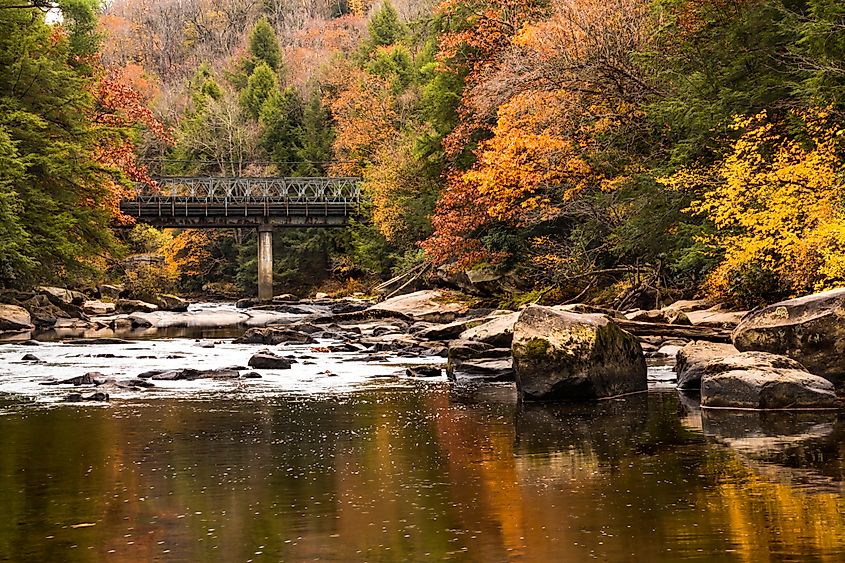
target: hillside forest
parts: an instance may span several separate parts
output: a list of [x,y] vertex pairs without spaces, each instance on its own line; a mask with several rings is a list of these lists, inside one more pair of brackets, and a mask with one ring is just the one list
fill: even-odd
[[[837,0],[283,0],[58,0],[0,0],[0,286],[12,288],[47,282],[79,287],[109,279],[187,292],[210,291],[251,295],[256,287],[256,234],[246,230],[154,230],[121,215],[118,203],[134,186],[159,174],[263,176],[360,175],[367,202],[351,229],[287,230],[276,234],[276,289],[303,294],[319,290],[351,294],[417,266],[447,281],[469,271],[492,272],[498,298],[509,303],[587,301],[624,305],[645,290],[682,296],[708,295],[745,307],[844,284],[845,274],[845,4]],[[165,257],[141,273],[125,271],[126,257],[139,254]]]

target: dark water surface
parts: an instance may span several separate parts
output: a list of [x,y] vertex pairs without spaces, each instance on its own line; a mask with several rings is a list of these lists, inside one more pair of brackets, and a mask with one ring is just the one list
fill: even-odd
[[277,396],[256,400],[127,399],[102,407],[62,405],[41,406],[0,398],[0,560],[31,561],[414,561],[425,560],[494,561],[843,561],[845,557],[845,498],[842,485],[845,423],[830,413],[760,415],[753,413],[702,413],[684,406],[675,391],[654,392],[588,406],[517,406],[510,386],[460,390],[442,382],[417,386],[373,388],[339,394]]

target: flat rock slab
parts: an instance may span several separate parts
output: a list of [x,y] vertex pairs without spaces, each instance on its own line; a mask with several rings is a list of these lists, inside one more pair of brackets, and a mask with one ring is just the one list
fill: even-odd
[[458,318],[467,314],[470,309],[471,299],[462,294],[439,290],[424,290],[408,294],[394,297],[371,307],[365,311],[388,313],[394,313],[408,317],[414,320],[441,323],[447,323],[452,322]]
[[724,372],[714,375],[706,375],[701,381],[701,407],[708,408],[762,409],[812,409],[837,408],[839,404],[832,383],[823,378],[802,370],[778,368],[754,368]]

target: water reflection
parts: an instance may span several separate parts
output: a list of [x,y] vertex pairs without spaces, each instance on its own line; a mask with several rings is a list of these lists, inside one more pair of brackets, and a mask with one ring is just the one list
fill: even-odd
[[[777,452],[801,450],[801,455],[759,460],[685,425],[685,413],[675,392],[643,394],[586,406],[517,405],[511,387],[454,388],[439,384],[419,388],[380,390],[321,397],[292,396],[249,402],[168,400],[119,402],[99,410],[69,406],[38,409],[0,397],[0,493],[5,501],[0,519],[0,559],[81,561],[360,560],[584,561],[591,558],[614,561],[741,560],[842,560],[845,543],[845,507],[841,491],[800,485],[793,476],[797,470],[836,485],[843,478],[842,421],[795,420],[805,439]],[[768,422],[706,419],[705,426],[741,438],[743,425],[759,434]]]

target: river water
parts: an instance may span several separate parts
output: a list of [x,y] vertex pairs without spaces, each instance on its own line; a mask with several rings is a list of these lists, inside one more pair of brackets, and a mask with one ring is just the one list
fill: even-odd
[[[160,338],[115,345],[77,346],[54,341],[35,346],[0,343],[0,560],[19,561],[541,561],[845,561],[845,423],[836,412],[770,413],[699,411],[692,400],[655,380],[651,392],[588,405],[518,405],[513,385],[465,383],[397,377],[408,358],[365,363],[353,354],[327,354],[294,345],[285,350],[301,359],[290,371],[262,371],[262,380],[158,382],[150,391],[115,391],[107,404],[69,404],[60,401],[73,388],[38,385],[44,381],[95,371],[121,379],[147,370],[178,367],[217,368],[245,363],[258,347],[231,344],[214,338]],[[41,363],[19,361],[26,352],[39,356]],[[656,368],[651,373],[662,380],[666,371]]]

